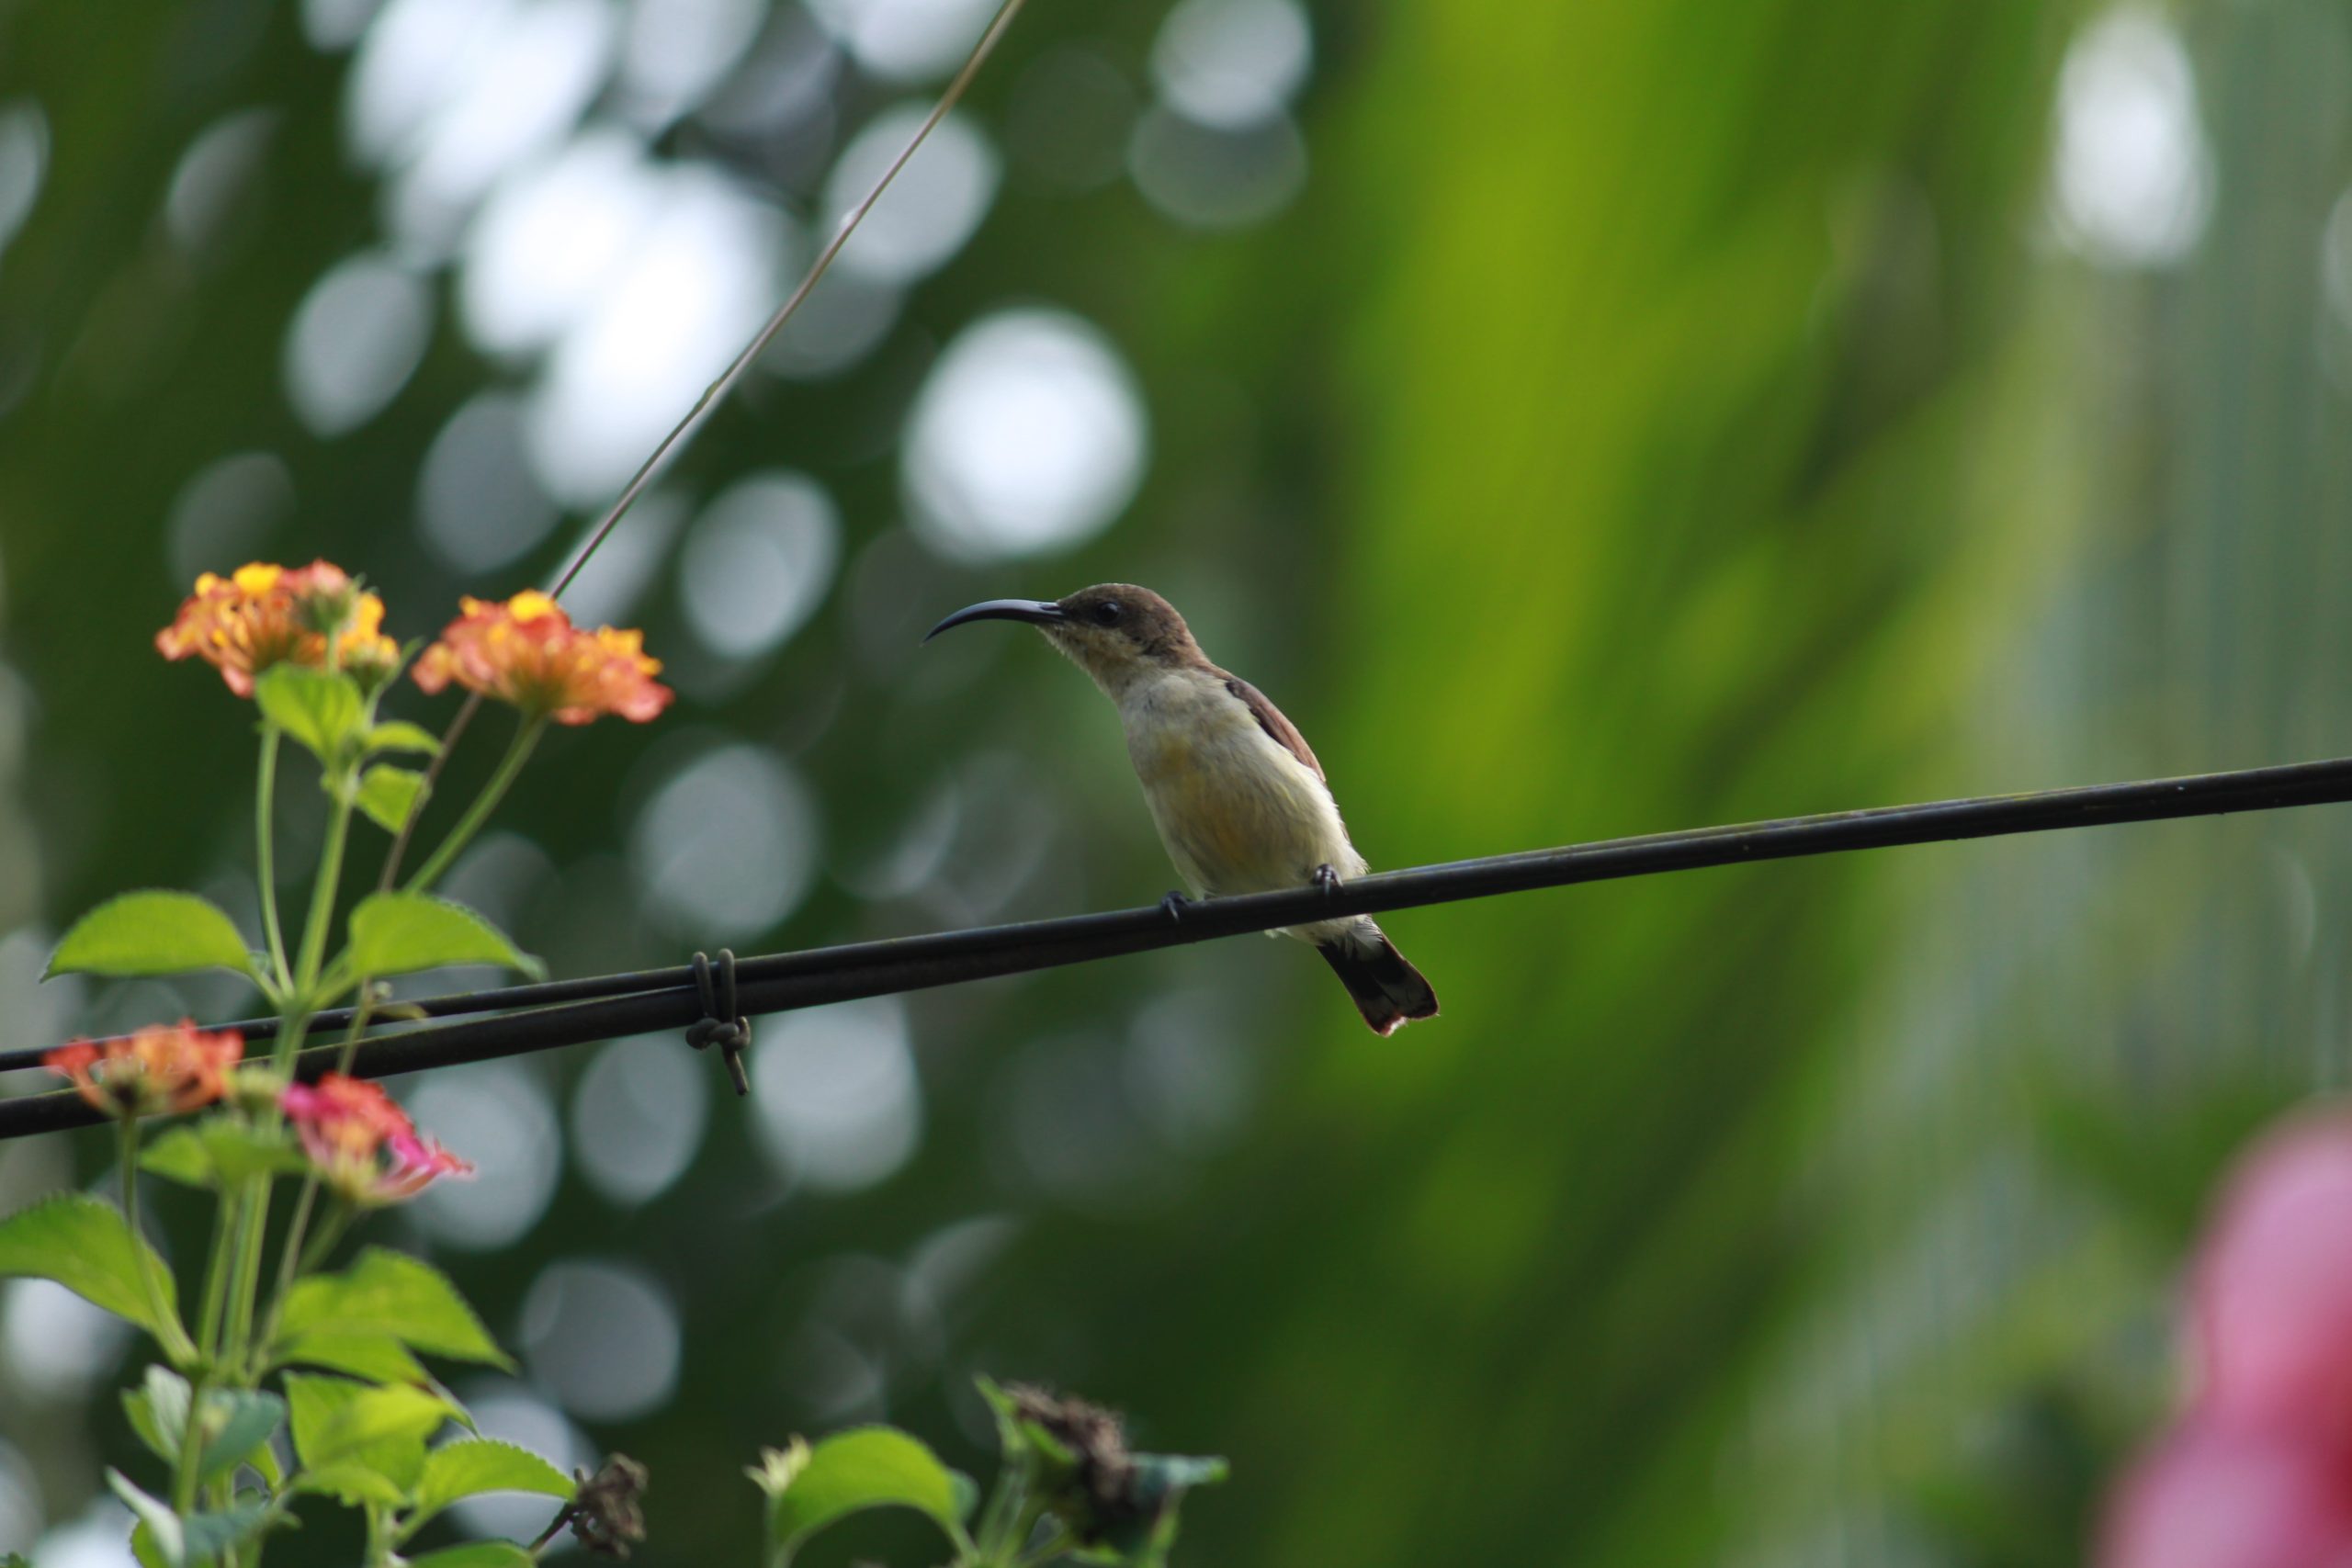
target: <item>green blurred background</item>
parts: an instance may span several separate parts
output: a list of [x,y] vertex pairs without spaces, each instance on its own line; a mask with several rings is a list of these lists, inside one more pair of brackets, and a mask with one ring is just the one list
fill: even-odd
[[[557,735],[454,883],[566,975],[1149,901],[1171,884],[1102,700],[1026,634],[984,626],[918,650],[922,627],[973,598],[1144,581],[1310,734],[1369,856],[1386,866],[1764,816],[2295,760],[2346,751],[2352,466],[2352,13],[2325,0],[2095,8],[2014,0],[1035,0],[971,96],[797,323],[582,580],[579,612],[644,627],[683,694],[661,723]],[[1189,1509],[1193,1563],[2055,1564],[2077,1560],[2099,1478],[2167,1403],[2170,1279],[2216,1163],[2266,1110],[2343,1077],[2344,819],[2326,810],[1722,871],[1400,914],[1389,926],[1446,999],[1442,1021],[1374,1041],[1309,954],[1246,940],[763,1023],[748,1104],[673,1039],[622,1043],[399,1085],[419,1119],[483,1170],[385,1226],[450,1269],[523,1358],[522,1378],[459,1383],[491,1427],[580,1459],[618,1448],[651,1465],[651,1565],[751,1562],[758,1445],[885,1417],[983,1467],[973,1371],[1051,1382],[1128,1409],[1146,1446],[1229,1454],[1236,1479]],[[770,307],[985,19],[972,0],[0,0],[0,1012],[8,1045],[248,1004],[230,987],[33,986],[60,922],[126,886],[190,885],[250,911],[250,728],[216,678],[150,649],[197,570],[326,556],[373,581],[402,637],[548,575],[650,444]],[[138,1461],[114,1398],[129,1348],[58,1291],[0,1293],[0,1540],[54,1568],[127,1562],[98,1466]],[[108,1177],[102,1138],[0,1148],[0,1203]],[[828,1543],[831,1562],[931,1550],[888,1525]],[[497,717],[453,764],[457,798],[496,756]],[[325,1520],[272,1560],[343,1562]],[[287,859],[321,816],[297,775]]]

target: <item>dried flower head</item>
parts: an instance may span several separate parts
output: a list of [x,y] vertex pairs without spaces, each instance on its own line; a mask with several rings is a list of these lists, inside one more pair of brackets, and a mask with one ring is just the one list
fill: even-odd
[[278,1102],[294,1127],[309,1159],[326,1186],[355,1204],[376,1206],[411,1199],[442,1176],[470,1176],[473,1167],[417,1133],[407,1115],[378,1085],[341,1074],[328,1073],[314,1085],[296,1083],[284,1089]]
[[574,1535],[593,1552],[626,1560],[632,1545],[643,1541],[646,1532],[641,1499],[650,1481],[648,1467],[626,1455],[613,1454],[594,1475],[578,1474],[575,1498],[568,1510]]
[[384,608],[379,596],[363,591],[339,567],[320,559],[306,567],[289,570],[271,563],[250,563],[225,578],[209,572],[200,576],[172,625],[156,634],[156,647],[168,660],[199,657],[218,668],[230,689],[239,696],[250,696],[255,675],[281,661],[324,668],[332,644],[336,663],[365,678],[386,678],[399,663],[399,649],[380,630]]
[[220,1097],[229,1073],[243,1053],[243,1039],[236,1031],[207,1032],[185,1019],[175,1025],[148,1025],[127,1038],[104,1042],[76,1041],[46,1053],[43,1065],[69,1079],[85,1100],[107,1114],[130,1117],[189,1111]]
[[582,726],[607,713],[641,723],[656,717],[673,698],[673,691],[652,680],[662,663],[643,653],[641,632],[604,627],[589,632],[574,627],[567,613],[544,592],[528,590],[502,604],[464,598],[460,615],[417,660],[413,677],[424,691],[436,694],[450,682],[515,705],[528,715],[550,716],[559,723]]

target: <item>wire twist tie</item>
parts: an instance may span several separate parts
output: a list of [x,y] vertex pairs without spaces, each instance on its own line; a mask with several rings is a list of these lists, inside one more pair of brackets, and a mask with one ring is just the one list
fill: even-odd
[[716,977],[709,955],[698,951],[693,955],[692,965],[705,1016],[686,1028],[685,1042],[698,1051],[715,1043],[719,1047],[730,1080],[738,1096],[749,1096],[750,1087],[741,1055],[752,1039],[750,1021],[737,1011],[736,958],[731,950],[722,948],[718,953]]

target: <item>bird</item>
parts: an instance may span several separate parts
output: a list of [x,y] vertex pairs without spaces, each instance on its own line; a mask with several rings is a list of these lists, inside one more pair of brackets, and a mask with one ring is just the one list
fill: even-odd
[[[1128,751],[1161,841],[1196,898],[1314,886],[1330,891],[1368,868],[1348,834],[1320,764],[1297,728],[1255,687],[1209,660],[1175,608],[1155,592],[1134,584],[1105,582],[1053,601],[997,599],[970,605],[942,619],[922,640],[978,620],[1007,620],[1033,625],[1114,701],[1123,722]],[[1439,1011],[1434,990],[1369,916],[1357,915],[1307,923],[1275,932],[1314,944],[1343,984],[1366,1024],[1382,1036]],[[1172,891],[1161,903],[1171,918],[1181,919],[1190,900]]]

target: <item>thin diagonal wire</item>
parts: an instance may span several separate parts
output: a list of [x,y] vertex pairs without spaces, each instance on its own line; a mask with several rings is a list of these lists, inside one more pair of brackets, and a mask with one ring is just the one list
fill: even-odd
[[[652,450],[548,592],[559,599],[639,498],[646,488],[711,412],[732,390],[813,291],[851,237],[929,136],[958,102],[1027,0],[1005,0],[924,120],[858,204],[846,214],[799,283],[737,356]],[[471,693],[455,716],[440,749],[429,761],[417,798],[394,838],[379,875],[379,890],[391,889],[418,820],[458,739],[465,732],[483,700],[479,693]]]
[[[738,964],[739,1007],[750,1016],[1034,971],[1350,915],[1375,913],[1529,890],[1766,861],[1992,837],[2352,801],[2352,758],[2192,776],[1869,809],[1674,832],[1487,857],[1356,878],[1329,894],[1311,888],[1215,899],[1193,905],[1175,922],[1155,907],[851,944],[744,960]],[[383,1077],[692,1024],[703,1012],[690,968],[682,967],[438,998],[419,1005],[428,1013],[488,1015],[371,1036],[359,1047],[351,1069],[363,1077]],[[89,1123],[100,1118],[69,1090],[0,1100],[0,1140]],[[334,1066],[340,1045],[303,1052],[298,1070],[311,1077]],[[10,1052],[0,1066],[30,1066],[40,1053]],[[338,1015],[327,1013],[315,1021],[324,1031]]]

